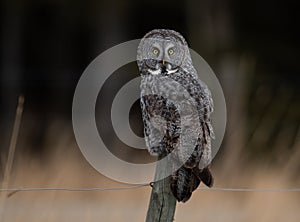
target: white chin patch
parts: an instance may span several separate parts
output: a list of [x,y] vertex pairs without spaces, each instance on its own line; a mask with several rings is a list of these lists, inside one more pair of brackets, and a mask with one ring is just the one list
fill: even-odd
[[151,74],[156,75],[161,74],[161,69],[154,70],[148,69],[148,70]]
[[167,70],[167,74],[172,74],[178,71],[178,69],[173,69],[175,70]]
[[[152,69],[148,69],[149,72],[153,75],[157,75],[161,74],[162,70],[161,72],[161,69],[153,70]],[[166,70],[167,72],[167,74],[172,74],[177,72],[178,70],[179,69],[175,69],[171,70]]]

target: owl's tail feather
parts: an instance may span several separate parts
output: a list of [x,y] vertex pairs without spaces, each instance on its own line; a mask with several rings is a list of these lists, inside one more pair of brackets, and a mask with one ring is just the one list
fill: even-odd
[[212,187],[214,182],[214,179],[208,167],[204,168],[205,169],[201,170],[196,167],[193,170],[194,173],[198,178],[199,179],[207,186],[210,187]]
[[185,202],[190,199],[191,196],[193,191],[199,186],[201,180],[194,174],[192,169],[186,168],[182,166],[181,168],[180,168],[171,176],[170,181],[170,187],[173,194],[177,201],[181,202]]
[[191,169],[183,166],[177,170],[170,178],[170,187],[173,194],[176,199],[180,202],[185,202],[190,199],[191,196],[193,191],[196,190],[200,183],[202,181],[206,186],[211,187],[213,186],[214,180],[212,175],[209,169],[205,167],[202,171],[197,167]]

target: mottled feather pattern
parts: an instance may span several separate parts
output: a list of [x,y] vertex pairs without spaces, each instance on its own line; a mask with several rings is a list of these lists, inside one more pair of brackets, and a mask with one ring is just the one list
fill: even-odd
[[[169,153],[173,151],[174,147],[172,146],[177,143],[181,131],[180,128],[180,116],[175,106],[169,102],[161,96],[157,95],[146,95],[141,97],[141,107],[143,115],[144,129],[144,133],[146,141],[146,144],[149,150],[149,153],[153,155],[157,155],[164,152],[163,148]],[[157,121],[151,121],[151,119],[155,119]],[[160,140],[157,138],[161,138]],[[154,118],[157,117],[157,119]]]

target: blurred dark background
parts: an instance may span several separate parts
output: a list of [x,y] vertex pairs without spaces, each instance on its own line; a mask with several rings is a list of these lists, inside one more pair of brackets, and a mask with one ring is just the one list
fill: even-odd
[[[300,108],[299,93],[300,73],[299,52],[299,13],[295,1],[239,1],[235,0],[169,1],[131,1],[113,0],[109,1],[31,0],[24,1],[12,0],[1,0],[1,27],[0,42],[1,46],[0,103],[0,134],[1,142],[0,153],[5,154],[8,147],[13,123],[18,94],[23,94],[25,98],[25,108],[20,137],[20,141],[26,141],[26,146],[19,145],[18,149],[34,155],[42,155],[48,148],[45,143],[49,126],[56,120],[71,127],[72,98],[77,83],[83,71],[94,58],[105,50],[122,42],[142,37],[145,33],[155,28],[164,28],[173,29],[183,34],[192,48],[200,54],[210,65],[217,75],[225,92],[228,112],[228,124],[223,147],[218,157],[229,155],[236,161],[241,161],[241,153],[248,160],[270,159],[273,163],[284,161],[295,152],[295,145],[299,139]],[[61,134],[61,129],[56,131],[57,135]]]
[[[299,60],[300,42],[299,8],[296,1],[266,1],[208,0],[164,1],[112,0],[108,1],[48,0],[1,0],[0,5],[0,181],[1,187],[110,187],[125,186],[102,176],[87,163],[77,146],[72,127],[72,99],[78,80],[89,63],[106,49],[126,41],[143,37],[145,33],[155,28],[173,29],[181,33],[187,40],[191,48],[203,57],[215,72],[223,88],[227,106],[227,127],[222,146],[211,166],[215,181],[215,187],[240,188],[275,189],[299,187],[300,153],[300,64]],[[146,188],[127,191],[64,192],[56,191],[20,192],[5,199],[7,192],[0,193],[0,205],[5,202],[5,208],[0,209],[0,221],[44,221],[144,221],[151,189]],[[299,192],[275,193],[201,191],[194,192],[189,203],[178,204],[175,217],[177,221],[271,221],[299,221]],[[134,157],[133,162],[140,162],[142,154],[118,141],[112,130],[110,118],[110,105],[115,94],[124,83],[138,74],[136,65],[132,63],[117,70],[105,84],[98,97],[96,112],[98,120],[98,129],[112,150],[123,158]],[[7,159],[18,97],[22,93],[25,97],[24,112],[11,172],[3,176],[4,167],[9,165]],[[131,109],[130,123],[137,135],[143,135],[138,102]]]

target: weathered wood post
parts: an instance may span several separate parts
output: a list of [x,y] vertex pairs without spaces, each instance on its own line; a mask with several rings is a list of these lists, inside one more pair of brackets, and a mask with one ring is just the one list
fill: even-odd
[[[153,183],[151,196],[148,209],[147,215],[146,222],[171,222],[174,220],[174,216],[176,207],[176,200],[172,193],[170,189],[170,183],[169,176],[164,178],[165,173],[166,173],[168,167],[166,164],[170,162],[166,161],[158,161],[157,163],[155,175],[155,182]],[[166,156],[166,154],[159,156],[159,160]],[[163,179],[156,181],[158,177]]]

